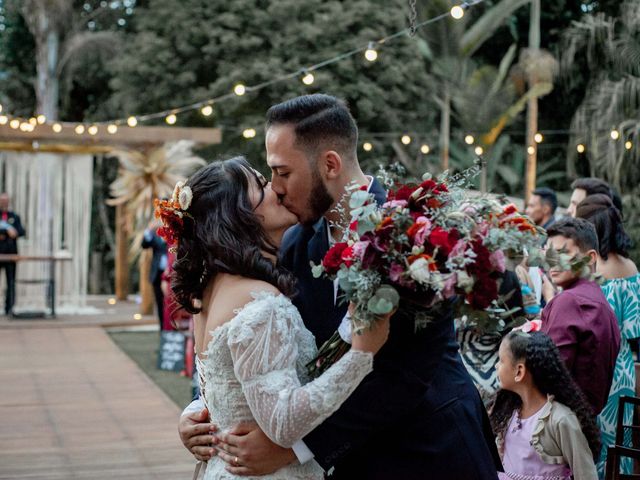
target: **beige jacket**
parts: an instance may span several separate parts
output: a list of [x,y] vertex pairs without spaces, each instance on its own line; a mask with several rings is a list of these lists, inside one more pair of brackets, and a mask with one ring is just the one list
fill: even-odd
[[[550,464],[568,464],[575,480],[598,480],[597,472],[592,453],[585,436],[582,431],[578,418],[568,407],[561,403],[554,401],[553,396],[549,396],[548,402],[544,406],[537,423],[532,432],[531,444],[540,456],[543,462]],[[504,452],[503,438],[500,433],[496,439],[500,455]]]

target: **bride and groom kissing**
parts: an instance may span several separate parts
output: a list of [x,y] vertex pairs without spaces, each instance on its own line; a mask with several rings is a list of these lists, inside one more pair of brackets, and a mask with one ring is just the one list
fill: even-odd
[[354,183],[365,187],[382,204],[387,196],[381,184],[363,173],[357,161],[358,129],[344,101],[328,95],[316,94],[294,98],[269,108],[266,121],[266,154],[272,177],[269,183],[241,157],[211,164],[197,172],[182,186],[177,186],[174,221],[168,211],[160,212],[167,231],[178,241],[172,288],[179,304],[195,315],[196,353],[202,393],[183,413],[178,428],[184,445],[198,460],[207,461],[205,479],[259,476],[276,479],[364,478],[369,479],[496,479],[500,462],[484,406],[460,359],[451,310],[444,309],[442,317],[416,333],[411,322],[389,320],[389,314],[373,328],[353,337],[350,351],[316,379],[310,380],[305,365],[317,355],[317,348],[333,335],[349,308],[340,302],[337,283],[312,276],[311,261],[318,265],[333,242],[340,241],[343,233],[336,207],[344,197],[345,188]]

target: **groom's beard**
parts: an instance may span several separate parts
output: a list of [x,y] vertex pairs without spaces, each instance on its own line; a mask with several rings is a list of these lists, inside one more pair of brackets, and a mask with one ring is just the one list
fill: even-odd
[[300,223],[306,226],[314,225],[323,215],[325,215],[334,203],[334,199],[330,194],[318,172],[314,170],[313,174],[312,185],[307,208],[309,215],[300,219]]

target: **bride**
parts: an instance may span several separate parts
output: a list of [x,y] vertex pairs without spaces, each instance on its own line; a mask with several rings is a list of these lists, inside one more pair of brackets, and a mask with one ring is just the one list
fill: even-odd
[[[221,162],[215,162],[199,170],[183,185],[177,185],[173,203],[161,213],[165,222],[164,233],[174,237],[178,243],[172,288],[179,304],[195,316],[195,345],[202,395],[213,422],[222,430],[228,430],[242,422],[255,422],[274,443],[289,448],[326,419],[349,397],[364,377],[372,371],[373,357],[387,340],[389,328],[389,316],[380,320],[374,328],[354,337],[351,350],[321,376],[310,382],[304,367],[317,353],[314,337],[305,327],[299,314],[289,298],[295,294],[295,279],[276,263],[278,247],[285,231],[298,220],[282,205],[266,180],[241,156]],[[324,479],[323,470],[314,460],[301,465],[295,462],[264,478],[277,479]],[[209,460],[204,479],[248,478],[231,475],[222,460],[215,456]]]

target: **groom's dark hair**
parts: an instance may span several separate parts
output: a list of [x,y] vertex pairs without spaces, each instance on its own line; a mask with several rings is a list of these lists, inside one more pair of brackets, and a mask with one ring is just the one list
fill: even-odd
[[321,148],[336,150],[345,160],[355,162],[357,158],[358,128],[344,100],[325,94],[311,94],[297,97],[275,105],[267,111],[266,120],[266,128],[276,125],[289,124],[293,126],[296,138],[295,142],[298,147],[307,153],[313,159]]

